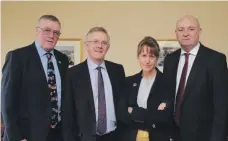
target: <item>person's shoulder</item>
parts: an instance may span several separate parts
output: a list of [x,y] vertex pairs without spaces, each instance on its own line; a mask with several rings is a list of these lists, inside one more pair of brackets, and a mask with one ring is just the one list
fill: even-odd
[[178,49],[171,53],[166,55],[166,57],[173,57],[179,55],[180,55],[181,49],[180,47],[179,49]]
[[22,54],[26,52],[31,52],[32,47],[35,47],[34,44],[32,44],[22,47],[17,48],[9,52],[11,52],[15,54]]
[[221,56],[219,57],[223,56],[223,57],[226,55],[220,52],[205,46],[201,44],[200,47],[204,52],[208,54],[208,57],[210,54],[211,58],[213,56]]
[[121,64],[117,63],[111,61],[105,60],[105,64],[107,65],[114,66],[123,66]]
[[142,78],[142,71],[141,71],[137,73],[126,77],[126,80],[131,82],[132,81],[133,81],[137,79]]
[[87,62],[85,61],[83,62],[82,62],[69,68],[68,71],[69,72],[76,73],[81,71],[85,71],[84,70],[87,66]]
[[124,74],[124,69],[123,65],[113,62],[105,60],[105,65],[107,69],[114,70],[119,72],[123,72]]
[[6,54],[6,57],[12,58],[10,57],[15,58],[17,59],[15,60],[23,60],[29,58],[27,57],[31,55],[30,54],[34,51],[32,50],[34,46],[35,49],[34,44],[31,44],[23,47],[20,47],[10,51]]

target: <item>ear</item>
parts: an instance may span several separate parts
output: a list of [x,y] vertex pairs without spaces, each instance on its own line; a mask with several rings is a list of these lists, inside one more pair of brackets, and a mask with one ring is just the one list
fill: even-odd
[[203,33],[202,32],[202,28],[200,28],[199,34]]
[[36,27],[36,32],[37,36],[39,32],[39,28],[37,27]]
[[110,46],[109,44],[107,47],[107,52],[109,50]]

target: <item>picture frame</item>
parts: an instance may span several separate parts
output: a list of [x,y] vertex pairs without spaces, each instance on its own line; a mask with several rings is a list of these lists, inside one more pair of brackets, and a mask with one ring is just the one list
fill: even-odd
[[159,45],[160,49],[160,53],[159,58],[157,64],[158,69],[163,72],[164,60],[167,54],[169,54],[175,51],[181,47],[178,41],[174,39],[158,39],[157,41]]
[[69,62],[69,67],[71,67],[82,62],[83,54],[83,43],[82,39],[76,38],[60,38],[57,43],[55,49],[56,49],[68,56]]

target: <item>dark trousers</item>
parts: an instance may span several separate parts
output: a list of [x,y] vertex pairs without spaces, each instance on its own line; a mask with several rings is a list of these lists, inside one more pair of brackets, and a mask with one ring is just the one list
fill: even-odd
[[96,135],[96,141],[118,141],[118,135],[117,131],[112,131],[112,132],[102,135]]
[[47,139],[46,141],[63,141],[62,133],[61,129],[62,131],[61,127],[61,123],[58,123],[56,127],[54,128],[50,128]]

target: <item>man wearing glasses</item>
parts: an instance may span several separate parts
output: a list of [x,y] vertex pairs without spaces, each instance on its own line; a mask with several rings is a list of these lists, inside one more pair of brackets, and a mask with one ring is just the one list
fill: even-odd
[[37,27],[36,28],[36,38],[35,42],[28,46],[24,47],[8,52],[3,69],[2,80],[2,112],[5,128],[4,141],[62,141],[61,124],[61,102],[64,76],[65,72],[68,67],[68,60],[67,56],[54,49],[55,46],[59,38],[61,25],[59,19],[52,15],[44,15],[39,18]]
[[84,45],[88,54],[88,58],[83,62],[69,69],[67,76],[65,99],[63,105],[64,110],[63,115],[63,119],[64,141],[73,141],[77,140],[82,141],[117,141],[118,125],[117,118],[118,116],[117,107],[123,95],[125,76],[124,70],[122,65],[111,62],[104,59],[106,54],[110,47],[110,39],[108,34],[106,30],[102,27],[95,27],[90,29],[86,37]]

